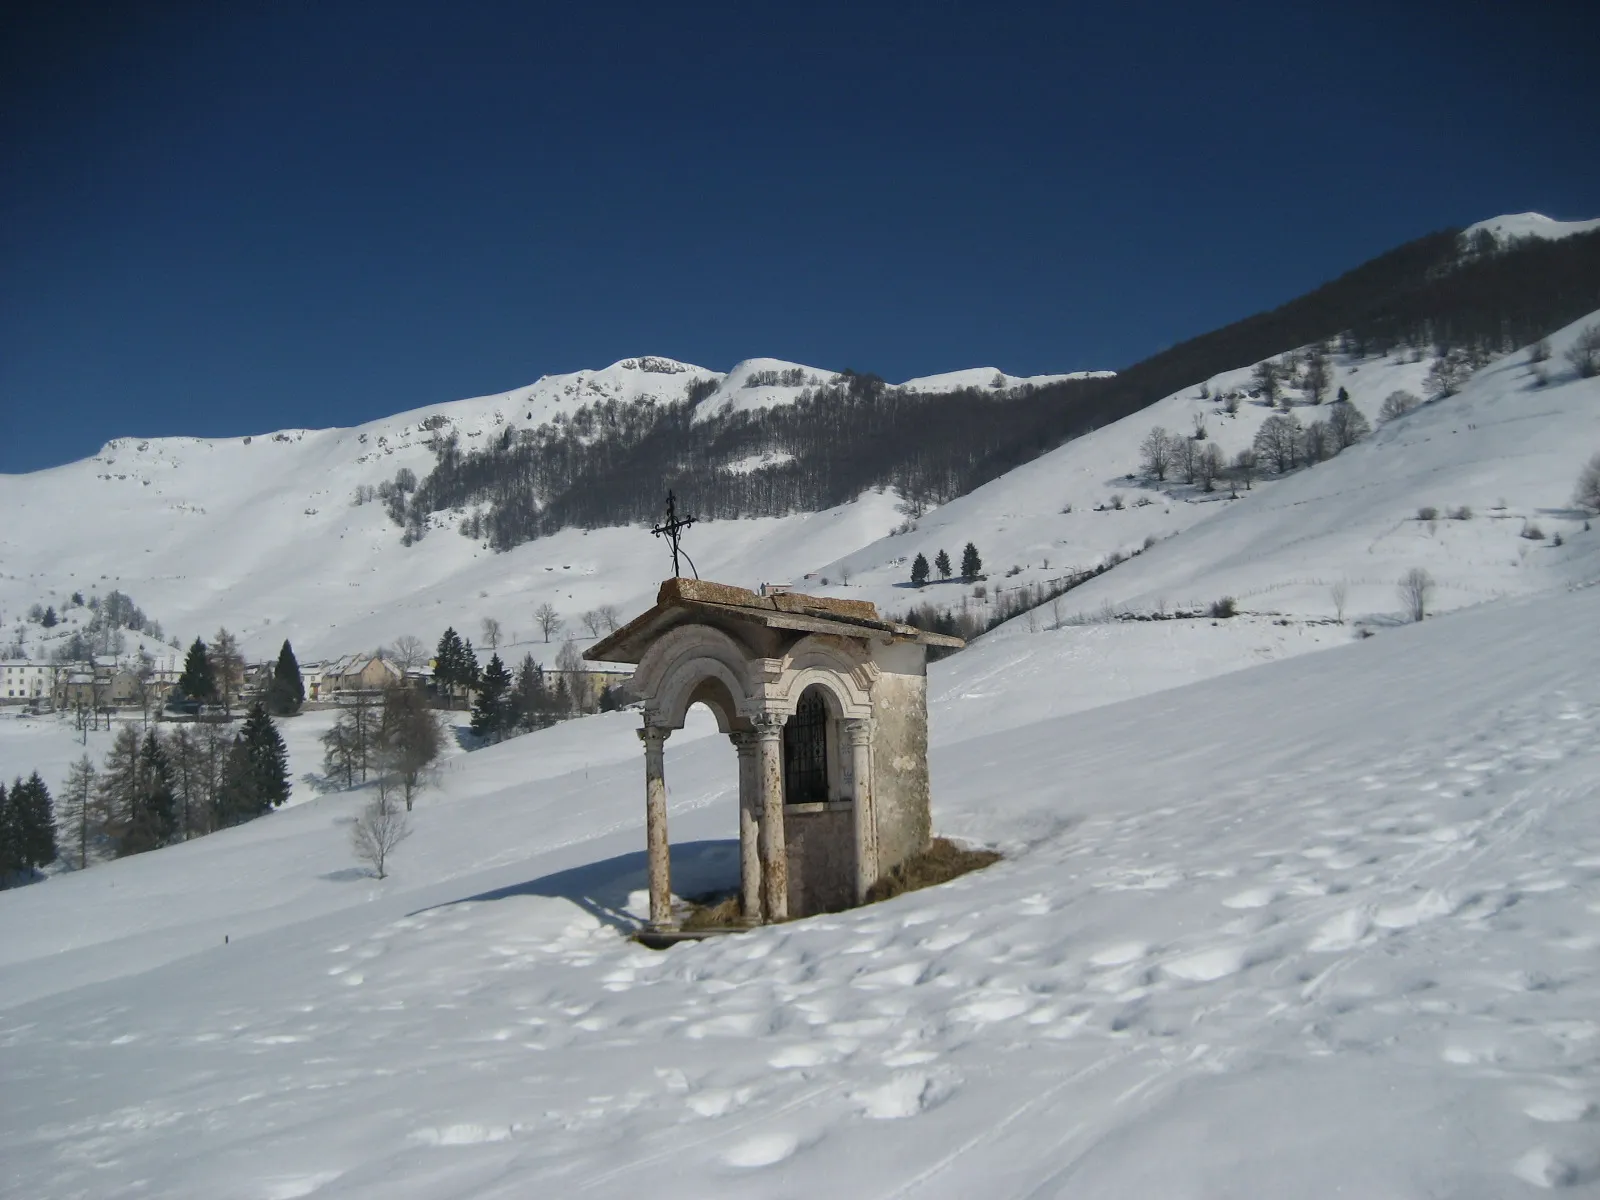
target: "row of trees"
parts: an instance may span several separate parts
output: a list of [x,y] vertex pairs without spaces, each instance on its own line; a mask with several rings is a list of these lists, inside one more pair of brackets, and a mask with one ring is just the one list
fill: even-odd
[[36,770],[26,779],[16,778],[9,790],[0,782],[0,888],[9,887],[12,881],[56,860],[57,855],[52,796]]
[[[961,566],[961,578],[968,583],[982,576],[982,560],[975,544],[969,541],[963,551]],[[911,583],[918,588],[922,587],[929,581],[930,573],[929,563],[925,555],[919,551],[913,562],[911,572]],[[951,559],[942,547],[937,553],[933,564],[941,580],[950,579],[952,572]]]
[[236,734],[217,724],[180,725],[162,733],[125,725],[119,730],[100,769],[85,755],[71,766],[58,800],[53,800],[37,773],[6,792],[0,787],[0,859],[8,872],[47,864],[59,855],[71,869],[81,869],[104,859],[140,853],[253,819],[285,803],[291,790],[285,746],[270,716],[258,703]]

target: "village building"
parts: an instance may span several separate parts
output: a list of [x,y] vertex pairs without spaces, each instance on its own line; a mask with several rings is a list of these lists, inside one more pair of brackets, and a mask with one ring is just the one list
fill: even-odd
[[321,665],[320,670],[308,679],[303,670],[302,681],[307,685],[307,698],[316,701],[338,700],[359,695],[377,695],[388,687],[406,682],[406,673],[401,666],[380,654],[359,654],[344,657]]
[[35,705],[51,701],[58,668],[53,664],[17,659],[0,662],[0,704],[15,705]]
[[927,753],[926,653],[929,646],[960,647],[962,641],[884,619],[872,603],[781,593],[764,595],[723,584],[674,577],[662,583],[655,606],[591,647],[583,656],[590,661],[637,665],[629,689],[642,702],[651,929],[673,931],[663,746],[694,704],[706,705],[737,751],[742,914],[747,925],[843,909],[863,901],[878,875],[927,848],[932,834]]

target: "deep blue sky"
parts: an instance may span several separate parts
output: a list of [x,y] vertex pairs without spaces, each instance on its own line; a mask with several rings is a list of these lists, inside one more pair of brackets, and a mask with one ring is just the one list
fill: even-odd
[[1406,239],[1499,213],[1534,209],[1565,218],[1600,216],[1594,4],[1227,5],[1158,4],[640,5],[229,3],[84,5],[57,0],[0,14],[0,472],[28,471],[92,453],[112,435],[224,434],[349,423],[650,352],[722,369],[755,354],[905,377],[978,364],[1020,373],[1123,366],[1163,346],[1284,300]]

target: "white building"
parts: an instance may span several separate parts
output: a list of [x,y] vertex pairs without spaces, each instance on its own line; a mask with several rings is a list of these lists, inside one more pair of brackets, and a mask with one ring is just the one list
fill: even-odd
[[24,704],[48,700],[53,690],[57,668],[52,664],[34,662],[23,660],[6,660],[0,663],[0,704]]

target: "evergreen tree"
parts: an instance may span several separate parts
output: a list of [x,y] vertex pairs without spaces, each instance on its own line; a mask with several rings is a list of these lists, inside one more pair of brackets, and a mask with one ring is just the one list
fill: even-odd
[[471,728],[474,734],[483,739],[498,742],[511,730],[515,718],[510,701],[511,678],[496,653],[491,658],[478,683],[477,698],[471,721]]
[[303,681],[297,661],[289,641],[286,639],[281,647],[267,695],[268,706],[273,714],[281,716],[291,715],[299,711],[304,701],[305,693]]
[[138,811],[143,787],[139,735],[131,725],[124,725],[118,731],[100,773],[97,788],[98,805],[104,816],[106,831],[114,844],[119,843],[134,820]]
[[206,703],[217,701],[218,694],[215,676],[205,643],[198,636],[187,652],[184,669],[177,685],[178,690],[186,697]]
[[539,728],[549,723],[550,699],[542,666],[529,653],[524,658],[518,669],[511,697],[511,705],[516,725],[520,728],[530,730]]
[[53,628],[58,622],[58,618],[55,610],[53,606],[48,606],[44,612],[41,621],[41,625],[45,628]]
[[12,877],[22,869],[21,839],[13,811],[10,795],[4,784],[0,781],[0,888],[8,887]]
[[137,768],[138,777],[134,801],[130,815],[117,840],[117,856],[121,857],[156,849],[172,841],[177,830],[176,805],[167,758],[153,731],[147,734],[138,752]]
[[952,564],[947,552],[942,547],[935,558],[935,566],[942,580],[950,578],[952,571]]
[[929,576],[929,564],[924,554],[919,552],[914,559],[911,572],[911,583],[915,586],[920,588],[927,583]]
[[228,754],[220,798],[221,819],[224,824],[232,825],[253,819],[283,804],[289,796],[290,786],[286,748],[274,723],[262,704],[257,702],[252,707]]
[[18,822],[21,832],[21,846],[25,864],[32,867],[41,867],[55,861],[58,855],[53,801],[45,782],[35,770],[27,780],[12,791],[12,804],[18,815]]
[[64,857],[72,868],[81,869],[89,865],[94,850],[105,830],[95,798],[96,771],[86,754],[72,765],[62,792],[57,814],[58,824],[64,843]]
[[982,572],[982,562],[978,551],[974,543],[968,542],[963,550],[961,568],[963,578],[969,581],[977,578]]
[[463,641],[453,628],[448,628],[441,638],[435,658],[434,675],[436,686],[451,700],[470,691],[475,685],[478,672],[476,658],[471,650],[470,641]]

